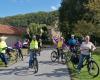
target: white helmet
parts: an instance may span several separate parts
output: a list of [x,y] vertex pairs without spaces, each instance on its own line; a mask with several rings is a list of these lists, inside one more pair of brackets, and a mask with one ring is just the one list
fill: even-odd
[[34,35],[31,37],[34,39],[36,39],[36,36]]

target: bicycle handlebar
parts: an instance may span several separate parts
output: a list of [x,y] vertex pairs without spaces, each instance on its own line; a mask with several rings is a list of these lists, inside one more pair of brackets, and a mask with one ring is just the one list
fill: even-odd
[[1,49],[3,50],[2,51],[7,49],[9,47],[5,47]]

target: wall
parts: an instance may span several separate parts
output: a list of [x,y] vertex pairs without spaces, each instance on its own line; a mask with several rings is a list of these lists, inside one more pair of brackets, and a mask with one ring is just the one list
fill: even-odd
[[21,38],[17,36],[14,36],[6,35],[7,39],[6,37],[6,40],[5,40],[8,46],[12,46],[13,48],[14,45],[18,40],[19,39]]

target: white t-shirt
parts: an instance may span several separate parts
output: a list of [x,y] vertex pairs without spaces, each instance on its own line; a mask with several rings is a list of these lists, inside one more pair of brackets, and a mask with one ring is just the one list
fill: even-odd
[[82,42],[80,49],[81,50],[81,54],[88,55],[90,54],[89,49],[93,50],[97,49],[96,48],[92,42],[85,43],[87,42]]

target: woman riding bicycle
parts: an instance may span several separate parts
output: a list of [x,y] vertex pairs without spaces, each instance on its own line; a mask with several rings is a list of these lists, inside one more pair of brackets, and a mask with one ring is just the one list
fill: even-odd
[[15,47],[18,52],[17,55],[17,57],[21,57],[22,62],[23,60],[23,54],[21,48],[22,50],[22,43],[20,39],[16,42]]
[[90,36],[87,35],[85,38],[85,39],[84,43],[83,41],[80,47],[81,55],[80,53],[79,62],[77,67],[77,71],[79,74],[82,67],[84,59],[85,58],[87,58],[88,59],[91,53],[90,50],[93,51],[96,49],[96,48],[92,42],[90,42]]

